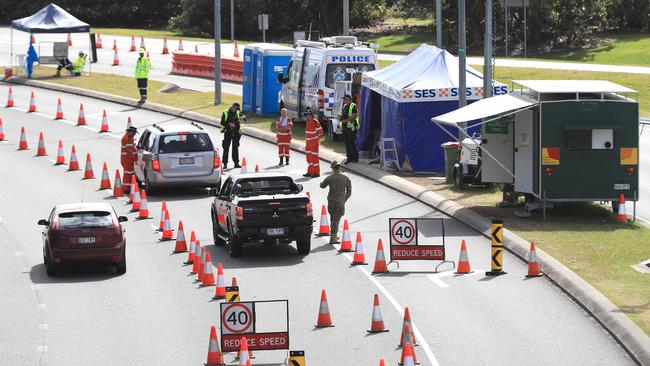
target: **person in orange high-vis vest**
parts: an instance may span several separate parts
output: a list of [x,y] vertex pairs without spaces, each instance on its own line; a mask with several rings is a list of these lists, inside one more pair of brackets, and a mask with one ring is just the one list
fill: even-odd
[[290,149],[290,145],[292,138],[292,130],[293,126],[292,119],[288,116],[288,112],[286,108],[282,108],[280,117],[277,118],[275,122],[276,133],[276,137],[278,148],[279,162],[279,166],[284,164],[283,160],[286,160],[286,165],[289,165]]
[[126,131],[121,140],[121,164],[123,168],[123,186],[124,192],[130,192],[132,176],[134,173],[134,165],[137,160],[137,152],[134,139],[138,128],[131,126]]
[[306,148],[306,158],[308,165],[307,173],[302,176],[308,177],[320,177],[319,152],[320,139],[323,134],[323,130],[318,120],[314,118],[313,114],[309,108],[305,113],[307,117],[305,132]]

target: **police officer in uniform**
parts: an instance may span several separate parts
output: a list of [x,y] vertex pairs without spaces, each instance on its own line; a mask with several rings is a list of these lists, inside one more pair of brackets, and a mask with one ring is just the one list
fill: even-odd
[[223,112],[221,119],[221,133],[224,133],[224,137],[222,143],[223,152],[222,156],[223,166],[225,170],[227,167],[230,147],[232,144],[232,158],[235,168],[240,168],[239,161],[239,153],[238,149],[241,136],[241,120],[246,120],[244,115],[240,115],[240,107],[239,103],[233,103],[231,107]]
[[324,189],[329,186],[328,199],[328,210],[331,219],[330,226],[330,244],[334,244],[339,243],[338,232],[339,223],[345,212],[345,203],[350,197],[352,193],[351,181],[348,177],[341,173],[340,168],[340,164],[336,161],[332,161],[331,166],[333,172],[334,173],[321,182],[320,187]]
[[359,122],[357,106],[351,99],[351,95],[346,94],[343,99],[344,104],[342,108],[342,113],[339,117],[345,144],[347,158],[345,164],[352,162],[358,162],[358,153],[355,142],[356,138],[356,134],[359,127]]

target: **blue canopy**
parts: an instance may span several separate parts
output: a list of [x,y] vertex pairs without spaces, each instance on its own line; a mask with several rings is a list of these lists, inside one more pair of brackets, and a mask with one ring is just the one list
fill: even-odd
[[30,33],[84,33],[90,31],[90,25],[81,21],[67,12],[56,4],[51,3],[29,17],[22,18],[11,22],[11,28]]
[[[431,118],[454,110],[458,108],[458,85],[459,63],[457,58],[446,51],[433,46],[421,45],[418,49],[388,67],[363,74],[360,107],[360,129],[357,135],[356,143],[359,150],[373,151],[376,142],[381,138],[394,138],[400,165],[408,158],[414,172],[444,172],[444,154],[440,144],[455,139],[444,130],[431,122]],[[466,92],[468,103],[483,98],[483,75],[470,67],[466,67]],[[504,84],[493,82],[493,95],[505,94],[509,91]],[[469,123],[470,127],[468,133],[481,132],[477,123]],[[451,126],[445,129],[457,137],[459,132]]]

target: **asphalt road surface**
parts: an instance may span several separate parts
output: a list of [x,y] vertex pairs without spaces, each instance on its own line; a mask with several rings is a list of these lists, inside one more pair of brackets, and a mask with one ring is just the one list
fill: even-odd
[[[526,265],[506,252],[503,265],[508,274],[494,278],[483,276],[489,265],[489,241],[450,219],[446,223],[447,259],[457,261],[461,238],[467,241],[473,275],[455,276],[447,264],[442,273],[433,274],[434,262],[401,262],[399,269],[392,265],[390,274],[370,275],[378,237],[388,243],[388,217],[441,217],[430,207],[367,179],[351,174],[353,194],[346,208],[353,234],[362,231],[368,266],[350,267],[351,256],[339,254],[324,238],[313,239],[311,255],[300,257],[293,246],[277,247],[256,246],[246,249],[243,258],[230,259],[223,248],[212,245],[209,207],[211,200],[205,189],[174,189],[149,198],[149,208],[155,220],[134,221],[125,199],[111,199],[109,191],[98,191],[99,179],[83,181],[81,172],[66,172],[66,166],[53,166],[58,138],[63,140],[67,161],[72,143],[76,144],[81,166],[87,151],[91,153],[96,176],[101,175],[102,162],[108,163],[111,179],[119,163],[119,139],[130,115],[136,127],[188,122],[173,117],[91,99],[35,89],[38,113],[26,114],[30,88],[14,86],[17,108],[0,109],[7,141],[0,142],[0,275],[3,279],[0,289],[0,360],[6,365],[199,365],[206,361],[210,325],[219,323],[218,303],[211,300],[214,288],[199,288],[183,264],[187,254],[173,255],[173,242],[160,243],[151,225],[157,225],[161,199],[167,200],[174,228],[182,218],[187,234],[193,229],[212,254],[212,263],[223,262],[226,279],[237,276],[243,300],[289,299],[291,350],[306,350],[308,365],[377,365],[380,357],[389,365],[396,365],[400,355],[398,345],[403,306],[409,306],[420,345],[415,348],[420,365],[632,365],[628,355],[593,318],[545,278],[525,279]],[[128,271],[120,277],[109,268],[71,267],[58,277],[47,277],[42,261],[41,228],[35,222],[46,217],[56,203],[82,201],[110,202],[120,214],[130,216],[126,225]],[[287,172],[304,185],[314,202],[316,220],[327,193],[317,187],[321,179],[304,180],[305,155],[293,152],[290,167],[277,167],[276,146],[243,136],[240,150],[252,169],[258,163],[261,169]],[[335,328],[314,330],[321,290],[325,287]],[[369,336],[373,294],[379,294],[382,312],[388,332]],[[259,351],[252,364],[279,365],[285,363],[285,351]],[[34,157],[39,131],[43,131],[49,157]],[[112,134],[98,134],[102,108],[107,110]],[[89,126],[74,127],[79,103],[83,101]],[[21,125],[25,127],[30,151],[16,151]],[[63,101],[64,121],[53,121],[58,95]],[[283,314],[267,313],[258,321],[270,323]],[[218,146],[222,138],[215,128],[206,127]],[[0,83],[0,99],[5,99],[8,85]],[[227,354],[227,364],[235,364],[233,354]],[[324,175],[330,173],[326,163],[321,163]],[[428,242],[440,242],[440,237],[431,237]]]

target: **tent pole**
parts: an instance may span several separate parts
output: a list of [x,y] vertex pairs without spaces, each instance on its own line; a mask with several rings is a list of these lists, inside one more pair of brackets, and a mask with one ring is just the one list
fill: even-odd
[[[458,93],[458,108],[461,108],[467,105],[466,84],[466,45],[465,4],[465,0],[459,0],[458,7],[458,46],[459,68]],[[464,122],[459,125],[462,130],[467,131],[467,123]]]

